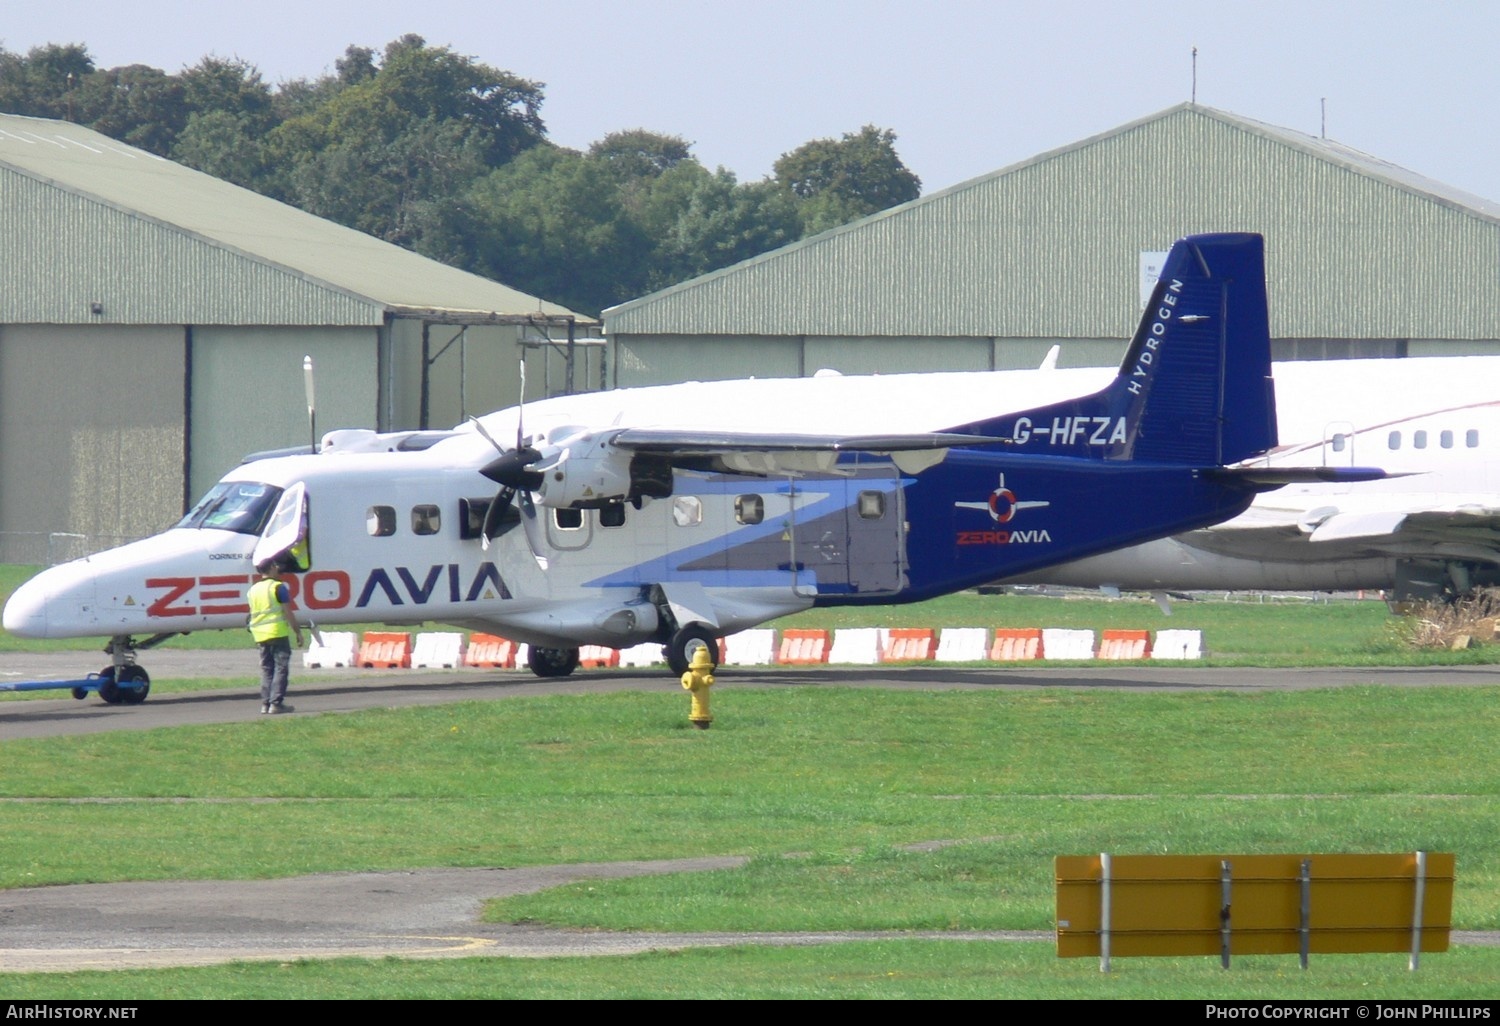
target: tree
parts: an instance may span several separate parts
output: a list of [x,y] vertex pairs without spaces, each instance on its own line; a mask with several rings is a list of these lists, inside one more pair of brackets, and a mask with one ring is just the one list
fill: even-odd
[[69,118],[69,94],[95,71],[94,61],[82,44],[48,44],[30,49],[24,57],[0,49],[0,111],[36,117]]
[[172,158],[190,167],[246,188],[257,189],[261,187],[266,174],[262,145],[262,136],[252,118],[222,109],[191,114],[173,149]]
[[655,242],[647,286],[652,289],[665,287],[751,257],[798,239],[802,227],[794,197],[771,181],[739,184],[733,173],[721,168],[711,173],[694,161],[678,165],[654,180],[648,193],[641,198],[635,214],[645,233]]
[[841,140],[822,139],[812,141],[780,157],[773,167],[775,180],[800,200],[805,234],[813,234],[920,197],[921,180],[904,166],[895,151],[895,132],[867,125],[857,133],[845,133]]
[[225,112],[240,116],[260,131],[269,130],[275,123],[272,93],[255,66],[238,58],[230,59],[208,56],[179,75],[186,107],[193,113]]
[[413,247],[424,232],[428,206],[436,199],[461,192],[488,170],[480,143],[458,123],[428,118],[410,125],[388,141],[378,138],[351,138],[297,159],[285,178],[298,207],[399,245]]
[[589,146],[588,157],[607,163],[622,179],[639,179],[659,176],[686,161],[697,163],[691,154],[691,144],[680,137],[661,134],[642,129],[636,129],[611,133]]
[[[649,272],[651,243],[621,203],[619,185],[604,162],[588,159],[578,152],[548,145],[535,147],[478,182],[444,220],[450,230],[447,245],[464,251],[466,262],[479,273],[582,312],[593,313],[641,293]],[[451,229],[462,223],[464,239],[457,239]]]
[[105,135],[161,156],[169,156],[180,133],[186,124],[188,114],[184,88],[180,80],[158,69],[143,65],[131,65],[96,72],[86,77],[70,94],[76,120]]
[[420,36],[409,35],[388,44],[381,65],[372,72],[370,52],[351,47],[340,64],[338,81],[313,85],[322,102],[311,102],[270,133],[267,161],[277,170],[267,190],[306,210],[403,245],[413,245],[429,231],[430,206],[465,190],[471,182],[544,139],[540,86],[441,48],[428,48]]

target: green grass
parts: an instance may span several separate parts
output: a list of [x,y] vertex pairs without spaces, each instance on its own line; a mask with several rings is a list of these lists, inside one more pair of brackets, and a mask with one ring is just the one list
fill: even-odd
[[[1050,921],[1050,859],[1054,854],[1117,851],[1452,850],[1466,883],[1456,911],[1464,928],[1500,928],[1500,766],[1483,757],[1500,727],[1500,688],[1363,688],[1259,694],[1129,694],[1069,691],[916,693],[825,688],[740,689],[717,688],[713,731],[690,730],[682,691],[553,697],[345,715],[6,742],[0,790],[0,804],[0,885],[132,879],[265,877],[318,871],[527,864],[735,853],[759,857],[737,880],[760,880],[748,893],[801,890],[801,900],[756,900],[737,913],[744,928],[801,929],[833,925],[1046,929]],[[607,925],[708,929],[722,912],[691,907],[721,891],[726,881],[693,875],[672,882],[678,896],[663,905],[649,880],[611,884],[609,893],[646,895]],[[520,900],[501,915],[597,924],[597,891],[559,901],[577,906],[579,919]],[[939,839],[967,842],[926,855],[896,852],[898,846]],[[940,892],[904,893],[891,880],[931,878]]]
[[[1091,852],[1454,851],[1459,859],[1454,922],[1461,929],[1500,929],[1500,765],[1485,757],[1500,726],[1500,688],[1355,688],[1255,694],[1072,691],[905,692],[820,688],[737,688],[716,688],[712,731],[686,726],[687,697],[674,685],[655,692],[541,698],[4,743],[0,798],[0,884],[11,885],[133,879],[266,877],[317,871],[528,864],[739,853],[753,856],[743,870],[583,883],[491,904],[491,919],[642,930],[1050,929],[1054,855]],[[1057,960],[1049,944],[893,941],[811,949],[745,949],[562,960],[339,961],[127,973],[0,976],[0,996],[483,997],[1492,997],[1500,949],[1466,949],[1428,957],[1414,976],[1401,956],[1315,957],[1307,974],[1290,958],[1241,959],[1225,974],[1213,959],[1121,960],[1106,978],[1091,959]],[[931,851],[910,846],[934,839],[954,842]]]
[[[270,877],[320,871],[532,864],[723,854],[752,856],[743,870],[579,884],[490,904],[491,920],[642,930],[1050,929],[1054,855],[1099,852],[1454,851],[1458,857],[1455,927],[1500,930],[1500,764],[1489,758],[1500,723],[1500,687],[1356,688],[1254,694],[1075,691],[1062,688],[922,693],[818,687],[737,688],[725,673],[714,693],[712,731],[687,726],[687,696],[670,680],[657,691],[544,698],[5,742],[0,787],[0,886],[137,879]],[[1493,997],[1500,949],[1468,948],[1430,957],[1411,975],[1402,956],[1317,957],[1306,974],[1289,958],[1239,959],[1227,974],[1211,959],[1120,960],[1108,977],[1089,959],[1057,960],[1049,944],[889,941],[818,948],[748,948],[584,959],[294,962],[146,972],[0,975],[0,998],[11,997],[1077,997]],[[940,623],[1001,625],[1194,627],[1235,639],[1237,659],[1277,661],[1304,650],[1381,653],[1388,617],[1376,603],[1287,606],[1181,602],[1170,622],[1152,604],[964,595],[925,604]],[[805,620],[858,614],[860,625],[919,623],[917,606],[804,613]]]
[[477,958],[431,961],[349,959],[238,964],[211,968],[0,976],[0,1000],[305,999],[721,999],[1005,999],[1028,1000],[1104,999],[1287,1000],[1432,1000],[1442,998],[1493,1002],[1500,973],[1500,949],[1464,948],[1425,957],[1418,972],[1407,972],[1404,955],[1314,956],[1307,971],[1299,970],[1295,958],[1243,957],[1225,972],[1215,959],[1116,959],[1111,974],[1100,974],[1096,959],[1056,959],[1051,945],[1031,943],[890,940],[822,946],[703,949],[613,957],[517,959]]

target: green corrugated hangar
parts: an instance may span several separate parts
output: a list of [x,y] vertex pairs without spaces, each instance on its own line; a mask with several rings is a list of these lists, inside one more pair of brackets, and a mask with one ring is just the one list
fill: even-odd
[[66,122],[0,115],[0,454],[0,562],[41,563],[162,530],[246,452],[311,443],[302,358],[314,358],[317,429],[448,427],[465,417],[513,404],[519,392],[518,358],[529,352],[529,389],[537,396],[545,380],[564,380],[563,360],[545,340],[566,340],[594,323],[563,308],[353,231]]
[[1114,365],[1135,328],[1156,263],[1178,237],[1197,232],[1257,230],[1266,236],[1271,324],[1278,360],[1500,353],[1500,207],[1334,142],[1191,104],[1186,104],[603,312],[615,385],[746,376],[806,376],[826,367],[847,373],[1005,369],[1036,366],[1053,344],[1061,344],[1061,366]]

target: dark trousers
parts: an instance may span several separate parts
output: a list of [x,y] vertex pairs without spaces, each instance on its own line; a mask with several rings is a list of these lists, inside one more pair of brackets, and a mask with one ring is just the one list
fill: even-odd
[[263,704],[281,705],[284,700],[289,681],[289,668],[291,653],[290,638],[283,636],[259,643],[261,670],[261,699]]

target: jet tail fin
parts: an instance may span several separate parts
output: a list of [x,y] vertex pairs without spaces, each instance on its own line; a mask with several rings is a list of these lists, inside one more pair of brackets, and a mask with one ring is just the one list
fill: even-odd
[[1186,237],[1173,246],[1118,373],[1110,385],[1096,394],[959,428],[1010,438],[1015,450],[1045,455],[1137,460],[1208,467],[1237,463],[1274,447],[1277,441],[1264,270],[1263,239],[1256,233],[1224,233]]

